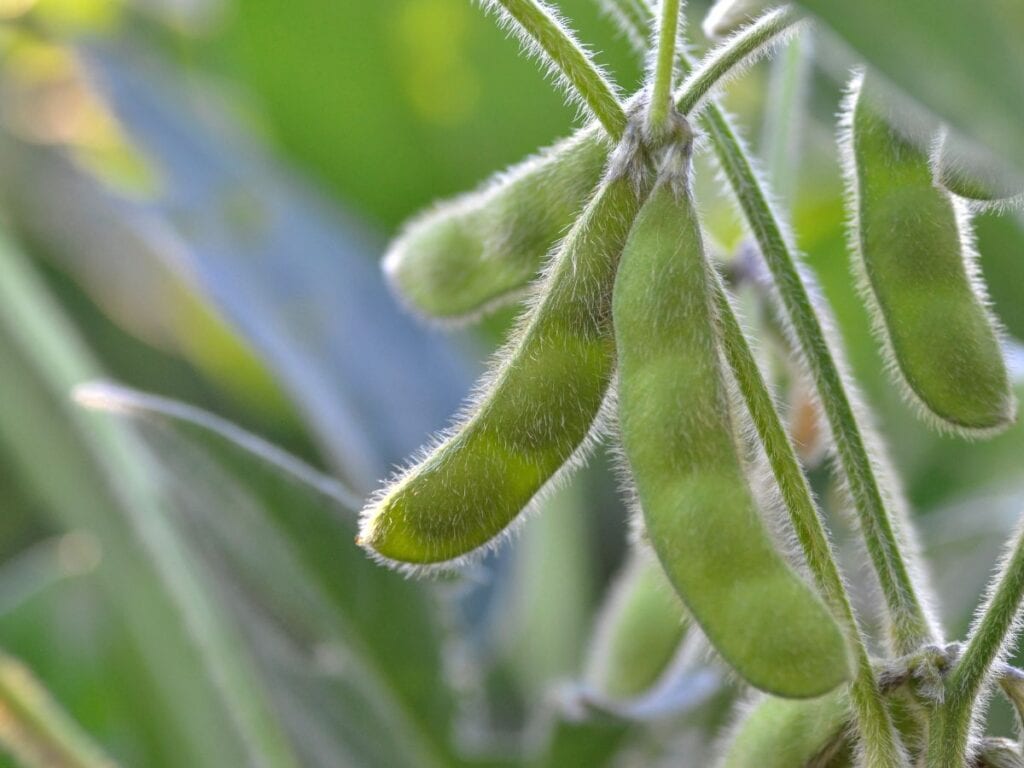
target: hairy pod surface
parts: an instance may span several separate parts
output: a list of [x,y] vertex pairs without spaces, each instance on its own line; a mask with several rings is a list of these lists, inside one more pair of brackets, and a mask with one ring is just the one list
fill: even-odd
[[608,142],[592,127],[501,173],[477,190],[441,204],[409,222],[384,257],[383,268],[393,289],[412,310],[431,318],[453,322],[472,317],[520,296],[524,286],[535,277],[539,266],[557,241],[567,232],[599,182],[609,153]]
[[611,298],[616,266],[642,195],[633,177],[619,172],[603,182],[564,241],[538,286],[537,296],[511,340],[485,380],[464,421],[382,491],[363,513],[359,542],[382,560],[420,566],[448,562],[481,548],[501,534],[564,464],[580,451],[596,422],[614,370],[614,341],[611,326]]
[[936,183],[955,195],[971,202],[975,209],[999,209],[1010,204],[1020,204],[1024,199],[1024,187],[1002,168],[997,165],[998,161],[953,138],[948,131],[943,131],[937,142],[933,158],[933,173]]
[[718,768],[806,768],[810,766],[831,767],[849,764],[849,746],[844,738],[851,717],[846,691],[838,690],[819,698],[796,701],[768,696],[762,697],[748,709],[731,732]]
[[619,363],[618,380],[619,420],[624,451],[635,482],[650,540],[672,583],[716,650],[753,686],[783,697],[810,697],[825,693],[850,677],[850,665],[843,635],[819,596],[790,568],[775,546],[755,503],[737,441],[712,312],[710,275],[696,213],[686,185],[660,179],[637,218],[626,245],[615,284],[613,311]]
[[862,273],[862,291],[873,312],[874,324],[890,355],[890,363],[911,402],[919,405],[926,418],[937,426],[968,434],[985,434],[1001,430],[1013,422],[1016,406],[995,326],[986,307],[980,280],[974,273],[974,255],[969,220],[947,191],[934,184],[927,153],[905,138],[886,121],[869,77],[853,82],[847,114],[847,174],[852,196],[854,266]]
[[633,551],[611,589],[607,602],[601,610],[587,664],[587,681],[605,695],[614,698],[627,698],[641,694],[653,686],[669,666],[686,632],[687,618],[683,607],[656,557],[649,551],[637,549]]

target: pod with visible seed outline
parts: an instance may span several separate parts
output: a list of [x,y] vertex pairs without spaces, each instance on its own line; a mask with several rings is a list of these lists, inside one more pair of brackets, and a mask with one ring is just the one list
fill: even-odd
[[363,512],[359,542],[383,561],[414,566],[446,563],[484,547],[502,533],[562,466],[579,454],[594,426],[611,381],[614,365],[614,342],[611,326],[611,297],[616,267],[641,195],[634,175],[622,172],[603,182],[566,238],[538,287],[538,297],[489,376],[464,421],[384,489]]
[[780,555],[753,499],[734,425],[712,312],[709,276],[697,214],[685,185],[661,179],[642,208],[624,249],[614,290],[613,313],[619,364],[618,379],[619,422],[623,448],[636,488],[650,540],[670,580],[716,650],[750,685],[781,696],[800,698],[825,694],[850,677],[850,663],[845,638],[823,602]]
[[482,188],[441,204],[410,221],[389,248],[382,265],[393,289],[412,310],[435,319],[454,322],[470,318],[519,296],[555,243],[567,232],[600,179],[608,154],[608,142],[592,127],[489,180]]
[[845,735],[851,718],[846,691],[838,690],[817,699],[796,701],[767,696],[758,699],[745,713],[730,733],[718,768],[806,768],[810,766],[837,768],[841,765],[849,765],[851,748]]
[[685,611],[656,557],[648,549],[635,549],[611,588],[607,601],[600,613],[586,666],[586,681],[604,695],[614,699],[623,699],[641,694],[653,686],[669,666],[687,630],[687,619]]
[[961,433],[981,435],[1000,431],[1014,421],[1016,406],[994,322],[987,309],[980,278],[975,273],[972,235],[966,209],[946,191],[934,185],[927,153],[894,129],[884,116],[884,102],[870,76],[854,78],[846,109],[844,147],[851,208],[851,247],[863,294],[872,311],[873,323],[889,354],[890,364],[909,399],[933,425]]

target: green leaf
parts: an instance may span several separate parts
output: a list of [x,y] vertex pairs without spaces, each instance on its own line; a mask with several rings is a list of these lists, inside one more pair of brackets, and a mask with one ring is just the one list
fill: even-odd
[[[101,538],[110,564],[102,570],[111,597],[121,604],[144,656],[177,718],[175,725],[189,750],[191,764],[217,766],[249,761],[262,766],[293,766],[293,758],[243,654],[239,654],[233,630],[220,619],[219,611],[194,573],[192,556],[171,524],[155,478],[155,463],[135,434],[105,418],[73,409],[68,398],[72,386],[97,374],[97,368],[30,267],[5,239],[0,244],[0,377],[5,406],[0,417],[0,433],[28,481],[37,487],[58,521],[70,527],[89,529]],[[203,669],[202,676],[182,675],[182,670]]]
[[79,403],[129,421],[160,461],[163,478],[184,535],[198,553],[208,583],[224,595],[267,682],[268,689],[305,763],[329,768],[343,755],[354,764],[370,766],[427,766],[445,763],[452,708],[444,675],[436,606],[425,589],[373,564],[354,543],[356,516],[350,493],[330,478],[273,445],[209,413],[183,403],[110,384],[90,383],[75,390]]

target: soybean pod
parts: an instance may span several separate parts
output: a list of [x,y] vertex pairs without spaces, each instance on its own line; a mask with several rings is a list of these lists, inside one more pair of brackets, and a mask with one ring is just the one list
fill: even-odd
[[767,696],[760,697],[748,707],[731,731],[726,749],[717,768],[807,768],[811,766],[834,768],[851,765],[851,748],[847,736],[851,715],[846,691],[838,690],[817,699],[796,701]]
[[879,86],[870,75],[854,79],[847,107],[845,140],[846,170],[852,209],[851,248],[863,295],[872,312],[875,329],[888,352],[890,365],[908,399],[928,421],[940,428],[968,434],[989,434],[1007,427],[1014,419],[1016,407],[994,322],[987,309],[981,279],[975,273],[972,233],[966,209],[934,182],[927,153],[890,125]]
[[845,638],[821,599],[795,572],[777,550],[751,492],[734,425],[712,309],[710,277],[697,216],[688,189],[677,179],[661,178],[641,210],[624,249],[614,290],[613,312],[618,358],[618,405],[622,445],[635,484],[649,538],[673,586],[716,650],[751,685],[776,695],[801,698],[823,694],[849,678],[850,666]]
[[669,666],[686,633],[688,620],[683,606],[654,554],[646,548],[638,548],[633,551],[611,589],[606,603],[600,612],[586,666],[588,682],[604,695],[617,700],[642,694],[654,685]]
[[359,542],[384,561],[422,566],[448,562],[487,545],[504,531],[564,464],[580,455],[596,422],[611,381],[614,365],[614,341],[611,326],[611,296],[616,266],[643,192],[635,174],[611,171],[566,238],[538,286],[536,297],[509,343],[481,385],[479,398],[467,409],[467,416],[419,460],[383,489],[363,512]]
[[391,245],[382,263],[391,287],[408,307],[424,316],[452,323],[469,318],[520,297],[556,242],[565,235],[599,181],[608,155],[608,143],[593,126],[488,181],[482,188],[443,203],[409,222]]

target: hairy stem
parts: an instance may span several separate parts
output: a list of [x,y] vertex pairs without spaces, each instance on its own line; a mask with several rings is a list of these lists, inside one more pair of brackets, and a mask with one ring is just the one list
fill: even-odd
[[830,427],[840,462],[855,507],[871,561],[878,577],[888,610],[896,654],[909,654],[923,645],[937,641],[898,541],[882,492],[845,384],[812,300],[779,224],[753,169],[725,117],[713,106],[704,112],[703,125],[710,135],[719,161],[731,185],[771,273],[799,349],[809,368]]
[[589,108],[610,136],[617,142],[623,136],[626,124],[626,117],[615,94],[615,89],[597,66],[564,27],[550,7],[541,0],[490,0],[503,9],[529,39],[538,46],[564,77],[571,88]]
[[716,276],[715,285],[717,316],[725,354],[762,443],[805,557],[816,582],[836,616],[843,624],[855,658],[856,675],[850,691],[869,766],[902,766],[902,749],[888,711],[883,701],[862,633],[858,624],[845,586],[805,477],[762,375],[720,280]]
[[680,0],[662,0],[656,57],[653,62],[654,68],[650,76],[654,79],[651,88],[651,100],[649,104],[647,118],[647,130],[650,135],[656,136],[663,131],[668,117],[674,77],[680,10]]
[[1022,528],[1006,561],[981,617],[975,624],[966,648],[944,684],[944,702],[933,711],[929,732],[928,768],[959,768],[965,764],[976,705],[1002,653],[1017,630],[1017,618],[1024,595],[1024,528]]

